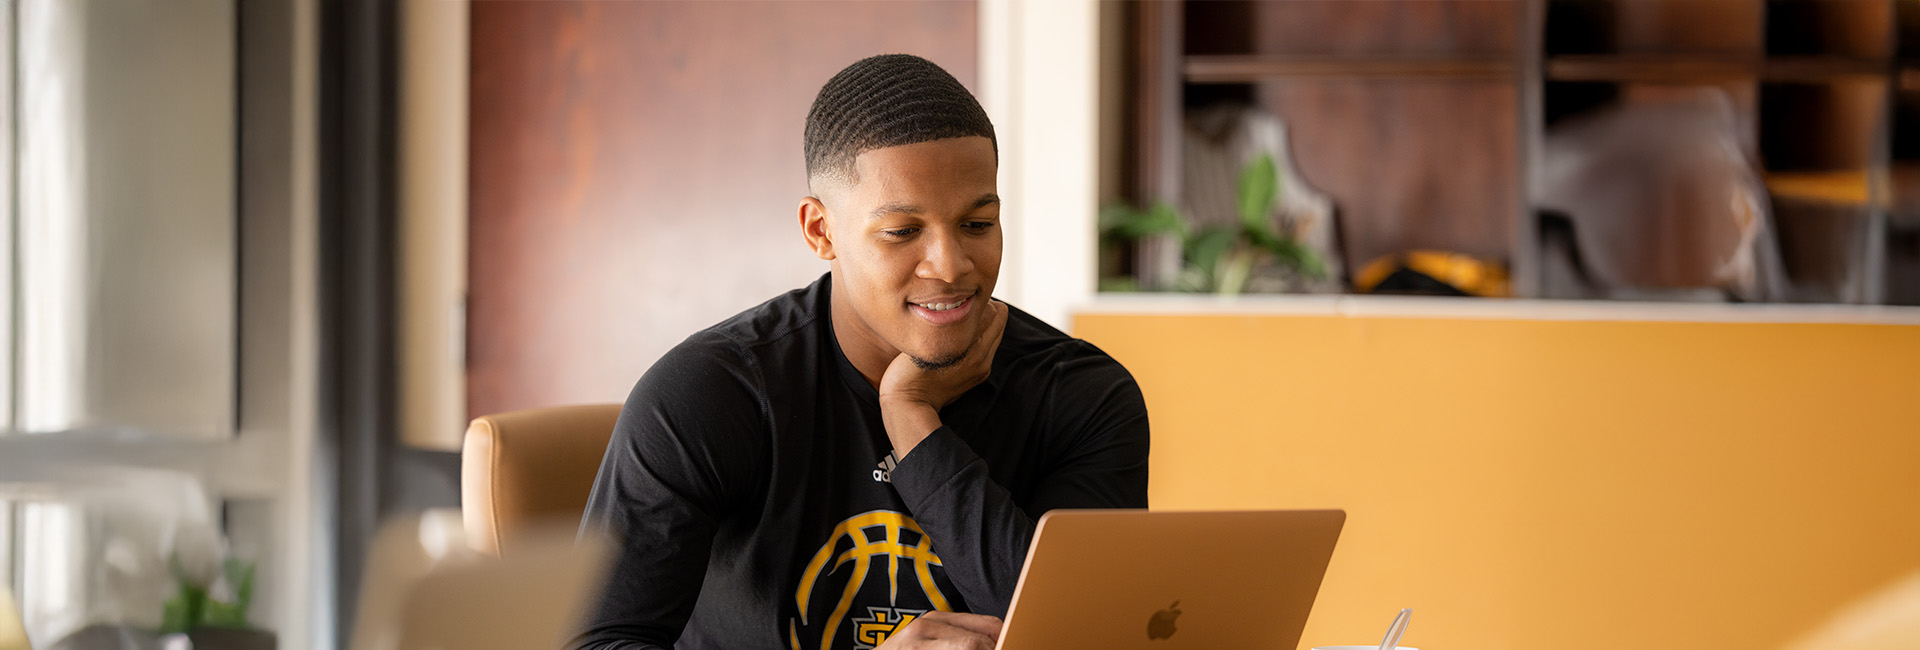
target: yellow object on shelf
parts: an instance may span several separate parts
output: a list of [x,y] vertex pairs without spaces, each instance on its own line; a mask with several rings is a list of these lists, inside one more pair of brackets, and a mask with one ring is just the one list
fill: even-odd
[[1848,170],[1850,171],[1773,173],[1766,174],[1766,184],[1770,193],[1777,197],[1792,198],[1844,204],[1866,204],[1870,199],[1868,173],[1864,170]]
[[1442,251],[1417,250],[1404,253],[1379,257],[1368,263],[1355,275],[1354,284],[1356,291],[1363,293],[1374,293],[1383,282],[1397,270],[1406,269],[1423,274],[1469,295],[1483,297],[1506,297],[1510,295],[1510,282],[1504,266],[1463,254]]

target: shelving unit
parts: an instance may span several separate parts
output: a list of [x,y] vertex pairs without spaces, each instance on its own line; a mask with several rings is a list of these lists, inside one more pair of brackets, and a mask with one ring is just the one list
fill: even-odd
[[1897,2],[1895,10],[1895,50],[1897,83],[1892,93],[1886,194],[1888,206],[1887,224],[1888,280],[1886,288],[1888,302],[1899,304],[1920,304],[1920,5],[1913,2]]
[[1183,112],[1222,100],[1253,103],[1287,120],[1293,157],[1308,181],[1334,198],[1348,269],[1380,256],[1415,249],[1438,249],[1505,261],[1520,297],[1541,293],[1541,217],[1529,189],[1541,171],[1542,142],[1554,124],[1597,108],[1703,86],[1722,89],[1734,108],[1742,147],[1764,177],[1788,285],[1788,302],[1920,304],[1920,20],[1920,6],[1891,0],[1416,0],[1353,3],[1331,0],[1181,2],[1156,0],[1130,4],[1132,140],[1126,197],[1136,201],[1179,200]]
[[1364,79],[1395,80],[1435,79],[1496,80],[1511,79],[1516,70],[1511,60],[1487,59],[1432,60],[1412,58],[1339,58],[1243,55],[1186,56],[1183,65],[1183,77],[1189,83],[1221,84],[1252,83],[1274,80],[1343,80]]

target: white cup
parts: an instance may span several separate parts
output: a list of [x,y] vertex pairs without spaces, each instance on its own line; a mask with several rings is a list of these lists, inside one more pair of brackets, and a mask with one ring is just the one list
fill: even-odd
[[[1324,646],[1312,648],[1312,650],[1378,650],[1379,645],[1344,645],[1340,646]],[[1406,646],[1397,646],[1395,650],[1417,650],[1419,649]]]

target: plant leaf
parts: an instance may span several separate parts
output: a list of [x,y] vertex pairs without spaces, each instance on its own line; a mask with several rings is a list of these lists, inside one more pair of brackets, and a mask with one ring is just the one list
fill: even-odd
[[163,603],[161,633],[185,632],[200,624],[204,618],[209,599],[205,589],[180,582],[176,595]]
[[1210,291],[1210,273],[1192,265],[1185,265],[1176,275],[1173,282],[1173,288],[1177,291],[1200,293]]
[[1200,230],[1197,234],[1186,242],[1184,253],[1187,260],[1209,278],[1216,277],[1219,260],[1235,244],[1240,234],[1234,229],[1220,226],[1210,226]]
[[1278,193],[1278,183],[1275,164],[1271,155],[1263,154],[1249,163],[1239,176],[1238,183],[1239,212],[1242,222],[1248,229],[1271,235],[1272,227],[1269,221],[1273,205]]
[[1222,295],[1235,295],[1243,291],[1257,257],[1258,250],[1250,247],[1237,247],[1228,257],[1223,269],[1217,274],[1216,291]]
[[1277,239],[1261,245],[1264,249],[1274,256],[1279,265],[1310,279],[1323,279],[1328,275],[1325,263],[1317,252],[1292,240]]
[[1160,234],[1174,234],[1185,238],[1188,229],[1185,219],[1178,209],[1165,201],[1154,203],[1149,212],[1150,217],[1148,222],[1152,229],[1141,236]]
[[1168,203],[1159,202],[1144,211],[1125,204],[1111,204],[1101,210],[1099,229],[1102,234],[1134,239],[1139,239],[1162,234],[1178,234],[1184,236],[1186,229],[1185,220],[1178,210]]
[[1111,276],[1100,278],[1098,282],[1098,292],[1136,292],[1140,291],[1138,279],[1131,276]]
[[1113,234],[1126,224],[1137,219],[1136,215],[1139,211],[1129,204],[1123,203],[1111,203],[1101,208],[1099,216],[1099,232],[1103,235]]

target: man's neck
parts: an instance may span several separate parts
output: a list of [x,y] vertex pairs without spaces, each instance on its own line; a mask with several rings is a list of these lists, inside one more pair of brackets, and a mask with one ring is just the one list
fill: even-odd
[[829,296],[831,317],[834,335],[841,350],[860,374],[877,390],[886,370],[899,352],[879,339],[853,311],[851,300],[840,300],[845,288],[837,274],[832,277],[831,292]]

